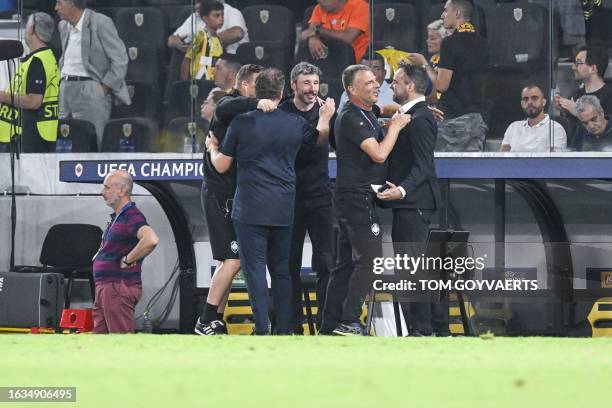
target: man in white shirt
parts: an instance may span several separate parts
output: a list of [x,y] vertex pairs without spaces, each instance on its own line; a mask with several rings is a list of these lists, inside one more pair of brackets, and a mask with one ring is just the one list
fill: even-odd
[[[244,18],[241,11],[224,2],[226,0],[219,0],[224,6],[224,23],[217,32],[226,53],[235,54],[239,45],[249,41],[248,32]],[[168,39],[168,47],[176,49],[184,53],[190,45],[195,34],[199,31],[202,31],[207,27],[198,14],[199,4],[197,4],[195,12],[189,17],[185,21]]]
[[[371,68],[377,80],[380,85],[378,101],[376,104],[380,107],[387,105],[396,105],[393,99],[393,91],[390,84],[385,80],[387,73],[385,67],[385,62],[384,57],[377,53],[373,53],[372,57],[367,56],[362,59],[361,64],[365,65]],[[348,99],[347,94],[345,90],[341,97],[338,109],[339,113]]]
[[544,113],[547,102],[541,87],[535,84],[528,84],[523,89],[521,95],[521,107],[527,118],[526,120],[513,122],[506,130],[500,151],[503,152],[537,152],[562,151],[566,149],[567,141],[566,133],[563,127],[556,121],[552,121],[552,134],[551,131],[551,121],[548,115]]

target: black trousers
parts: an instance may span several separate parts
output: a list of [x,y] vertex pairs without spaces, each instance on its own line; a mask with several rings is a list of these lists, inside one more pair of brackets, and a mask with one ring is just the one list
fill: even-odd
[[382,256],[382,231],[379,218],[376,212],[374,204],[374,195],[366,193],[340,193],[335,196],[335,211],[339,226],[336,266],[331,273],[324,310],[321,332],[326,333],[333,331],[340,323],[351,324],[358,323],[365,297],[369,291],[374,280],[373,269],[373,259]]
[[293,332],[297,334],[303,334],[303,321],[304,317],[302,303],[302,284],[300,276],[302,264],[303,249],[306,233],[308,233],[312,246],[312,268],[316,273],[317,277],[316,286],[316,292],[318,307],[316,322],[317,327],[321,327],[322,318],[330,272],[333,267],[333,258],[332,254],[333,242],[333,225],[332,202],[330,196],[320,196],[322,197],[296,198],[295,215],[292,233],[289,261],[289,268],[292,279],[292,303],[291,326]]
[[[415,291],[416,301],[405,302],[401,304],[407,327],[412,331],[417,330],[423,334],[440,333],[448,333],[448,299],[447,294],[432,293],[427,291]],[[395,254],[406,254],[411,257],[418,257],[425,253],[430,221],[433,214],[433,210],[405,209],[396,209],[393,212],[392,237]],[[429,276],[423,271],[418,271],[411,277],[416,280],[423,279],[437,279],[437,276]]]

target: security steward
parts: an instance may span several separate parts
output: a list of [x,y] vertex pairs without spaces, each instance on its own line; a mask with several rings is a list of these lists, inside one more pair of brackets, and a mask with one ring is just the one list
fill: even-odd
[[46,13],[37,12],[30,15],[25,30],[25,41],[31,52],[22,59],[8,89],[0,93],[0,142],[6,148],[12,136],[22,136],[22,152],[49,152],[54,149],[58,127],[58,101],[59,73],[56,59],[52,51],[47,45],[54,31],[54,19]]
[[337,172],[334,201],[335,211],[339,226],[339,231],[336,268],[331,273],[320,333],[347,336],[362,335],[359,320],[363,303],[372,283],[374,258],[382,256],[382,230],[374,204],[376,193],[371,185],[384,184],[387,174],[386,161],[397,140],[399,133],[410,121],[409,115],[397,112],[391,119],[387,133],[385,137],[376,117],[381,113],[375,105],[378,100],[380,85],[371,69],[364,65],[351,65],[344,70],[342,77],[343,85],[350,100],[338,114],[334,127],[337,151]]
[[[401,132],[389,159],[388,189],[377,194],[383,205],[393,209],[392,235],[395,253],[412,257],[418,257],[424,252],[429,230],[430,219],[435,210],[441,206],[441,198],[435,170],[434,151],[437,134],[437,124],[424,98],[428,82],[427,72],[421,66],[411,65],[400,65],[395,73],[393,83],[394,101],[400,105],[400,112],[411,115],[412,121]],[[439,335],[449,335],[448,324],[448,305],[445,312],[439,301],[433,301],[433,293],[417,293],[410,303],[401,303],[410,336],[430,336],[433,330]],[[417,271],[414,279],[432,279],[423,275],[423,271]]]

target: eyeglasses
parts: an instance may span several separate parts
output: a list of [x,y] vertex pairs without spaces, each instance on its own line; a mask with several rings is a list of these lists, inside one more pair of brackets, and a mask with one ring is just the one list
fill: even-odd
[[577,66],[580,65],[586,65],[586,62],[578,60],[572,62],[574,66],[575,65]]

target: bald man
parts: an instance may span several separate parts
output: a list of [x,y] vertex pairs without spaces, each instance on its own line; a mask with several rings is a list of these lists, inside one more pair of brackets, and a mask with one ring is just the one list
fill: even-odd
[[135,307],[141,297],[142,292],[141,269],[143,259],[154,250],[159,241],[157,236],[131,198],[133,183],[131,175],[122,169],[109,173],[105,178],[101,194],[106,204],[113,209],[110,222],[103,235],[101,245],[93,260],[93,272],[96,290],[93,310],[94,326],[94,333],[102,334],[111,333],[133,333],[135,328],[134,315]]

